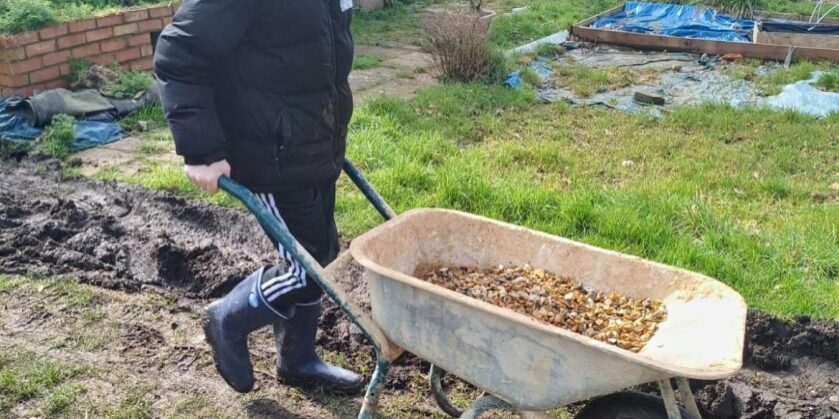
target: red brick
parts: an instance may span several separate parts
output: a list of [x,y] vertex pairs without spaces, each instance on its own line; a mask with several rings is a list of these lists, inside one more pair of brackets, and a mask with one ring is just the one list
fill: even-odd
[[151,36],[147,33],[143,33],[134,35],[128,38],[128,43],[130,46],[147,45],[151,45]]
[[68,32],[68,24],[60,24],[53,26],[47,27],[39,30],[39,35],[42,40],[50,39],[67,34]]
[[148,9],[149,16],[152,18],[156,18],[172,16],[173,12],[171,7],[167,6],[161,6],[157,7],[153,7]]
[[74,34],[66,35],[57,39],[58,49],[64,49],[71,48],[86,43],[86,33],[76,33]]
[[170,7],[172,11],[172,15],[176,14],[180,6],[180,2],[176,3],[174,3],[170,5]]
[[86,32],[86,38],[87,42],[93,42],[98,41],[109,38],[113,36],[113,29],[109,27],[105,27],[107,28],[102,28]]
[[90,59],[91,62],[104,66],[108,66],[116,62],[115,56],[112,52],[107,54],[103,54]]
[[144,45],[140,47],[141,49],[141,56],[145,57],[148,56],[152,56],[154,51],[151,45]]
[[99,43],[99,49],[103,52],[109,52],[118,51],[128,46],[128,41],[124,38],[113,38]]
[[56,40],[48,40],[32,44],[26,46],[26,53],[28,57],[31,57],[47,53],[56,51]]
[[10,74],[25,74],[43,68],[44,65],[41,57],[36,57],[25,60],[11,63],[9,66]]
[[59,65],[59,69],[62,77],[70,75],[71,71],[71,67],[68,63],[64,63]]
[[51,82],[46,83],[46,89],[51,90],[51,89],[62,88],[67,88],[69,87],[69,83],[64,79],[58,79]]
[[4,36],[3,41],[4,44],[10,47],[19,46],[23,46],[31,44],[36,42],[39,40],[38,31],[31,31],[29,32],[25,32],[12,35],[8,35]]
[[100,42],[100,48],[101,52],[111,52],[119,50],[125,48],[127,43],[125,38],[114,38]]
[[53,66],[29,73],[30,81],[32,83],[36,83],[54,80],[61,77],[60,70],[58,66]]
[[29,83],[29,78],[28,74],[10,75],[0,74],[0,85],[7,87],[14,87],[12,88],[28,85]]
[[141,57],[141,53],[140,48],[136,47],[131,48],[122,50],[115,53],[116,59],[120,63],[129,61],[137,59]]
[[0,58],[4,61],[22,60],[26,58],[25,47],[7,47],[0,50]]
[[110,16],[101,17],[97,19],[97,27],[101,28],[106,27],[117,25],[123,23],[123,18],[122,14],[108,15]]
[[145,57],[135,61],[130,62],[130,68],[134,70],[141,70],[145,71],[153,69],[153,61],[152,57]]
[[135,10],[127,11],[123,13],[123,17],[125,22],[135,22],[147,19],[149,18],[149,13],[147,9],[141,9],[139,10]]
[[91,56],[100,53],[99,44],[90,44],[79,47],[72,49],[72,54],[73,58],[83,58]]
[[68,26],[69,32],[72,33],[81,32],[94,29],[97,27],[96,22],[96,18],[89,18],[91,19],[79,20],[81,21],[70,22]]
[[71,50],[63,50],[57,52],[48,54],[43,56],[43,65],[45,67],[67,62],[71,57]]
[[163,20],[159,19],[152,19],[150,20],[146,20],[138,23],[138,27],[140,32],[148,32],[157,31],[163,28]]
[[119,36],[133,34],[138,32],[138,23],[129,23],[123,25],[115,26],[113,29],[114,36]]

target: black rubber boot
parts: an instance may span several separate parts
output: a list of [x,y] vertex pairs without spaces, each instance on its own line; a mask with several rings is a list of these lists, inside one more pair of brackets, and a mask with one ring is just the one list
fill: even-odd
[[283,316],[290,317],[294,310],[284,313],[277,312],[266,304],[260,294],[259,287],[260,278],[264,275],[270,275],[268,267],[263,267],[243,280],[224,297],[209,305],[204,315],[203,326],[206,340],[211,347],[216,368],[224,379],[234,390],[244,393],[251,391],[255,381],[247,343],[248,334],[275,321]]
[[278,372],[278,379],[284,384],[300,387],[320,387],[333,391],[343,393],[356,393],[362,388],[363,382],[362,377],[355,373],[323,362],[315,352],[315,341],[318,323],[321,310],[321,302],[308,305],[297,305],[295,316],[287,320],[281,320],[274,323],[274,331],[278,354],[277,368]]

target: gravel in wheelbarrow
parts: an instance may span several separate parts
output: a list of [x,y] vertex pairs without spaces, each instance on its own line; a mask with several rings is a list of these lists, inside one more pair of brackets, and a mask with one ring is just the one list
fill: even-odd
[[632,298],[612,292],[608,293],[585,288],[572,278],[560,276],[541,269],[535,269],[528,265],[520,266],[507,266],[499,265],[488,269],[480,269],[472,267],[443,267],[426,272],[422,278],[432,283],[480,300],[527,315],[539,321],[566,329],[635,352],[639,352],[652,337],[661,322],[667,318],[666,307],[660,299]]

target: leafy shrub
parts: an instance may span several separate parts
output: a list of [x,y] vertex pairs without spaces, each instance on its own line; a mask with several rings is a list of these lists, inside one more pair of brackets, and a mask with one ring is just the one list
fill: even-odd
[[127,99],[132,97],[138,93],[146,90],[151,86],[153,79],[151,75],[147,73],[139,71],[131,71],[133,72],[123,73],[116,82],[106,86],[102,89],[103,93],[116,99]]
[[44,132],[40,140],[40,144],[41,150],[46,154],[61,159],[69,155],[71,146],[75,137],[75,130],[76,120],[70,115],[62,114],[54,117],[49,125]]
[[481,19],[476,14],[457,14],[453,13],[432,17],[425,22],[425,33],[430,45],[433,58],[444,78],[455,81],[466,82],[486,79],[499,65],[503,57],[489,46],[489,20]]
[[35,29],[52,24],[57,22],[57,18],[49,2],[45,0],[3,0],[0,9],[2,16],[0,16],[0,32],[6,32],[10,33],[21,32]]

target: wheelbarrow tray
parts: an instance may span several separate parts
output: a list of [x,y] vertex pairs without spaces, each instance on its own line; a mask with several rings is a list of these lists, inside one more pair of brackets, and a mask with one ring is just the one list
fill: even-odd
[[[420,209],[407,212],[353,240],[350,253],[364,268],[370,291],[373,319],[393,343],[519,408],[529,410],[545,410],[620,390],[635,385],[675,376],[702,379],[719,379],[732,375],[741,369],[746,311],[742,297],[726,285],[704,275],[462,212],[436,209]],[[663,299],[669,315],[646,346],[637,354],[472,298],[416,278],[429,268],[448,266],[489,267],[500,265],[528,265],[579,281],[584,287],[639,298]]]

